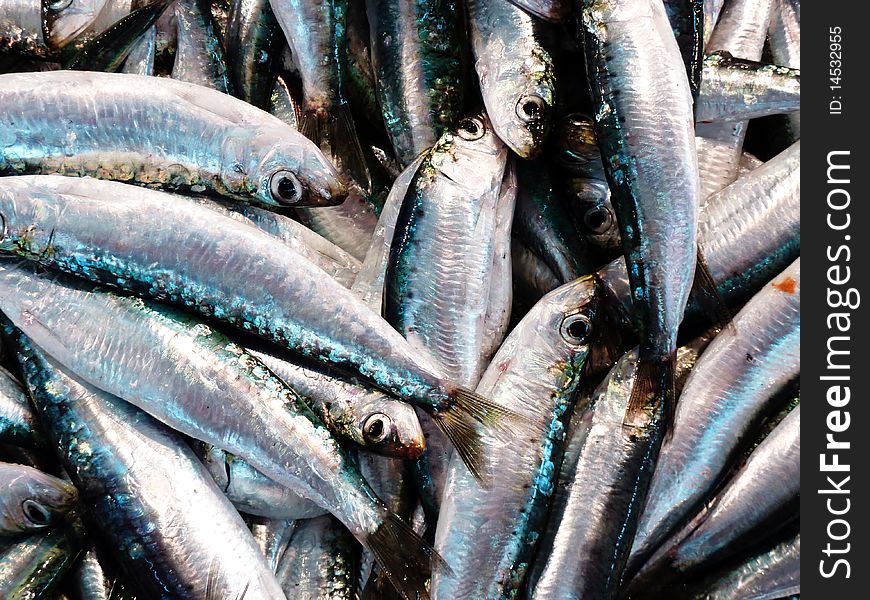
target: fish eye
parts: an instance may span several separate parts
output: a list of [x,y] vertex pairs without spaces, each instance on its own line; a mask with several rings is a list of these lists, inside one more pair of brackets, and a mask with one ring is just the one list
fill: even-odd
[[522,96],[516,106],[516,115],[525,123],[530,123],[543,119],[546,109],[546,105],[544,101],[541,97],[534,95]]
[[606,206],[594,206],[587,210],[583,217],[583,221],[586,227],[592,232],[598,234],[604,233],[611,227],[613,218],[611,211]]
[[463,139],[470,141],[479,140],[484,134],[486,129],[484,124],[479,118],[468,117],[463,119],[459,122],[458,129],[458,135]]
[[296,204],[301,200],[303,191],[302,185],[298,179],[291,171],[281,170],[274,173],[270,178],[269,184],[272,197],[281,204],[288,205],[292,205]]
[[586,342],[592,330],[592,325],[590,320],[585,314],[579,313],[575,313],[564,318],[560,327],[560,333],[563,339],[568,343],[572,345],[582,345]]
[[63,10],[67,8],[71,5],[73,0],[51,0],[47,5],[47,9],[50,11],[55,12]]
[[366,420],[363,426],[363,435],[367,443],[377,444],[385,441],[389,435],[391,430],[392,421],[389,416],[381,413],[376,413],[369,416]]
[[22,510],[25,517],[30,523],[32,525],[36,527],[43,527],[48,526],[51,522],[51,514],[48,509],[32,499],[25,499],[22,504]]

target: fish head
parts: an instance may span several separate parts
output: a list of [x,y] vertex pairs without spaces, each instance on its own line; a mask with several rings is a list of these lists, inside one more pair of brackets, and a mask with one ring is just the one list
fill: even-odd
[[42,4],[48,33],[49,45],[56,49],[63,47],[87,31],[94,23],[107,4],[106,0],[48,0]]
[[446,132],[432,149],[428,159],[424,164],[430,166],[437,175],[465,188],[472,197],[479,198],[488,193],[499,193],[508,157],[508,148],[497,135],[490,120],[484,111],[461,118],[454,131]]
[[412,460],[418,458],[425,450],[425,438],[415,411],[410,405],[391,398],[379,392],[369,392],[360,404],[358,419],[360,445],[367,450],[386,456]]
[[618,224],[611,200],[609,187],[606,181],[583,178],[567,180],[567,188],[571,197],[574,201],[574,208],[580,230],[591,244],[597,248],[615,251],[621,249],[621,239]]
[[70,511],[78,501],[78,492],[72,484],[32,468],[21,465],[9,465],[2,468],[6,473],[7,484],[1,501],[2,511],[0,518],[0,533],[11,534],[45,529],[57,523],[60,517]]
[[[484,101],[497,135],[520,157],[528,159],[537,157],[543,151],[543,144],[549,131],[552,115],[554,111],[555,90],[554,66],[548,53],[541,51],[532,53],[528,60],[517,66],[505,64],[489,77],[482,78],[481,85],[484,90]],[[496,91],[487,93],[489,86],[494,86]]]
[[256,143],[269,145],[261,159],[254,157],[249,172],[250,180],[256,184],[256,198],[268,208],[287,208],[341,205],[347,196],[348,191],[332,162],[310,140],[285,125],[287,134],[278,139],[274,136],[262,136]]

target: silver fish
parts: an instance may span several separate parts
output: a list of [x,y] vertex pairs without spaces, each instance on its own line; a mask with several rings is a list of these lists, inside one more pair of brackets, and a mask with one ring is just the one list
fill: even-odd
[[249,518],[249,527],[256,543],[266,558],[268,564],[272,571],[276,572],[283,554],[294,532],[296,525],[296,521],[290,520],[279,520],[259,518]]
[[[771,54],[777,63],[791,68],[800,69],[800,0],[773,0],[768,37]],[[800,139],[800,113],[788,115],[794,137]]]
[[543,434],[533,436],[516,435],[509,440],[483,439],[493,479],[491,488],[483,490],[455,460],[450,464],[436,534],[436,550],[451,558],[452,573],[435,573],[432,584],[432,598],[513,598],[519,593],[527,567],[533,556],[536,541],[543,530],[550,497],[554,490],[565,441],[565,428],[590,349],[597,336],[595,329],[601,307],[594,278],[586,277],[565,285],[544,297],[513,330],[496,354],[480,382],[478,391],[540,424]]
[[183,82],[124,74],[62,71],[54,72],[0,75],[0,103],[5,107],[0,119],[0,170],[3,174],[42,173],[90,175],[144,185],[194,191],[208,191],[237,200],[253,201],[270,207],[341,202],[346,193],[334,168],[312,143],[267,113],[213,90]]
[[280,42],[280,28],[268,0],[232,0],[228,16],[227,34],[224,38],[227,62],[238,97],[260,108],[267,108],[271,84],[270,76],[275,66]]
[[279,600],[285,598],[238,513],[234,510],[180,436],[135,407],[94,388],[69,373],[27,339],[22,339],[20,357],[30,391],[66,466],[81,489],[89,517],[99,523],[100,534],[121,551],[117,555],[129,576],[145,590],[168,593],[179,598],[237,598],[247,590],[253,597]]
[[177,49],[172,71],[172,78],[210,88],[229,94],[233,93],[233,87],[225,60],[223,47],[219,38],[217,27],[211,12],[209,0],[175,0],[176,21],[178,30]]
[[553,59],[547,47],[549,30],[545,25],[508,1],[469,0],[467,7],[469,18],[469,36],[485,108],[497,135],[520,157],[532,158],[541,153],[555,103],[556,82]]
[[21,385],[12,374],[0,367],[0,443],[33,448],[42,446],[44,442],[41,428],[35,417],[25,392]]
[[685,521],[720,481],[728,464],[740,442],[763,416],[778,392],[800,372],[800,262],[799,258],[750,300],[735,318],[732,325],[710,344],[684,387],[677,407],[672,434],[662,447],[632,551],[631,564],[636,571],[673,530]]
[[54,525],[75,506],[78,500],[78,494],[76,488],[68,482],[25,465],[0,462],[0,489],[4,490],[0,496],[0,537],[16,535],[23,532],[32,533]]
[[150,76],[154,74],[154,63],[156,55],[156,51],[157,31],[155,26],[151,26],[133,47],[127,57],[120,71],[126,73],[146,76]]

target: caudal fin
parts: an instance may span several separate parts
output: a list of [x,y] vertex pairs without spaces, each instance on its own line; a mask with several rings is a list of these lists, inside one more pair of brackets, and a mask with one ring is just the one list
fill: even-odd
[[719,291],[701,250],[699,246],[697,251],[696,266],[692,290],[692,295],[703,313],[720,329],[724,329],[732,320],[733,316],[730,311]]
[[400,595],[404,600],[429,600],[429,595],[425,587],[433,569],[449,570],[445,562],[436,551],[395,514],[390,513],[374,533],[368,536],[366,543],[383,571]]
[[303,113],[300,124],[300,132],[315,143],[332,161],[340,173],[357,184],[367,196],[372,193],[372,180],[348,105],[338,104],[325,114],[317,111],[308,110]]
[[666,431],[670,431],[675,407],[674,367],[676,359],[676,353],[663,357],[640,351],[638,359],[635,378],[625,415],[624,424],[628,426],[639,427],[644,427],[663,417]]
[[487,487],[485,445],[480,432],[485,431],[501,441],[510,441],[520,427],[525,431],[535,431],[536,427],[528,418],[493,402],[473,392],[460,388],[456,388],[451,393],[452,403],[449,408],[432,415],[433,420],[449,440],[470,472],[482,486]]

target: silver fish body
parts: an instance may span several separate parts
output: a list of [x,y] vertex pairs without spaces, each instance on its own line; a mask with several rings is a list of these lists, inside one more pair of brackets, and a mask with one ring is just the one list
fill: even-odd
[[88,507],[89,517],[101,522],[100,532],[120,551],[118,556],[128,574],[145,590],[167,591],[179,598],[209,598],[217,592],[221,598],[236,598],[246,588],[254,597],[279,600],[284,597],[242,520],[179,435],[136,408],[75,378],[27,340],[23,340],[20,360],[37,405],[66,466],[82,490],[83,501]]
[[23,533],[34,533],[52,526],[62,519],[76,504],[78,497],[77,489],[66,481],[25,465],[0,462],[0,537],[17,535]]
[[151,26],[143,35],[138,42],[134,45],[121,68],[120,72],[138,75],[151,76],[154,74],[154,65],[156,54],[157,31],[155,26]]
[[271,82],[269,76],[277,61],[278,48],[280,40],[280,28],[268,0],[232,0],[228,16],[227,34],[224,39],[228,67],[233,80],[234,87],[238,97],[260,108],[267,108]]
[[319,600],[327,598],[331,600],[353,600],[355,592],[355,551],[352,538],[335,519],[329,516],[310,519],[298,523],[278,565],[277,575],[288,598],[296,600]]
[[[769,44],[772,56],[777,63],[791,68],[800,69],[800,0],[774,0],[768,34]],[[800,139],[800,113],[788,115],[794,137]]]
[[294,532],[296,525],[296,521],[290,520],[279,520],[259,518],[249,518],[249,526],[252,536],[265,557],[269,566],[273,572],[277,571],[281,557]]
[[333,166],[310,141],[264,112],[218,92],[184,82],[125,74],[58,71],[38,73],[0,75],[0,102],[5,107],[0,122],[0,169],[4,174],[53,173],[94,176],[148,186],[184,190],[203,191],[273,207],[341,202],[346,193]]
[[762,418],[779,391],[800,372],[800,262],[799,258],[753,297],[734,319],[733,324],[710,344],[683,389],[675,414],[673,432],[662,448],[632,551],[631,564],[639,568],[664,539],[688,518],[721,479],[740,442]]
[[508,440],[485,438],[488,466],[493,475],[492,487],[483,490],[454,458],[449,468],[436,534],[436,550],[451,558],[452,573],[436,573],[432,585],[433,598],[513,598],[519,593],[525,573],[533,555],[536,541],[542,532],[550,498],[554,490],[565,441],[565,427],[593,340],[598,308],[595,280],[588,277],[567,284],[547,295],[530,311],[505,340],[480,382],[478,390],[540,425],[541,433],[534,435],[518,435]]
[[13,375],[4,369],[0,367],[0,443],[33,448],[42,445],[44,441],[40,426],[33,412],[25,391]]
[[218,28],[213,17],[208,0],[176,0],[174,8],[178,30],[177,50],[172,72],[172,79],[183,81],[214,89],[227,94],[233,94],[233,87],[225,60],[223,47],[218,34]]

